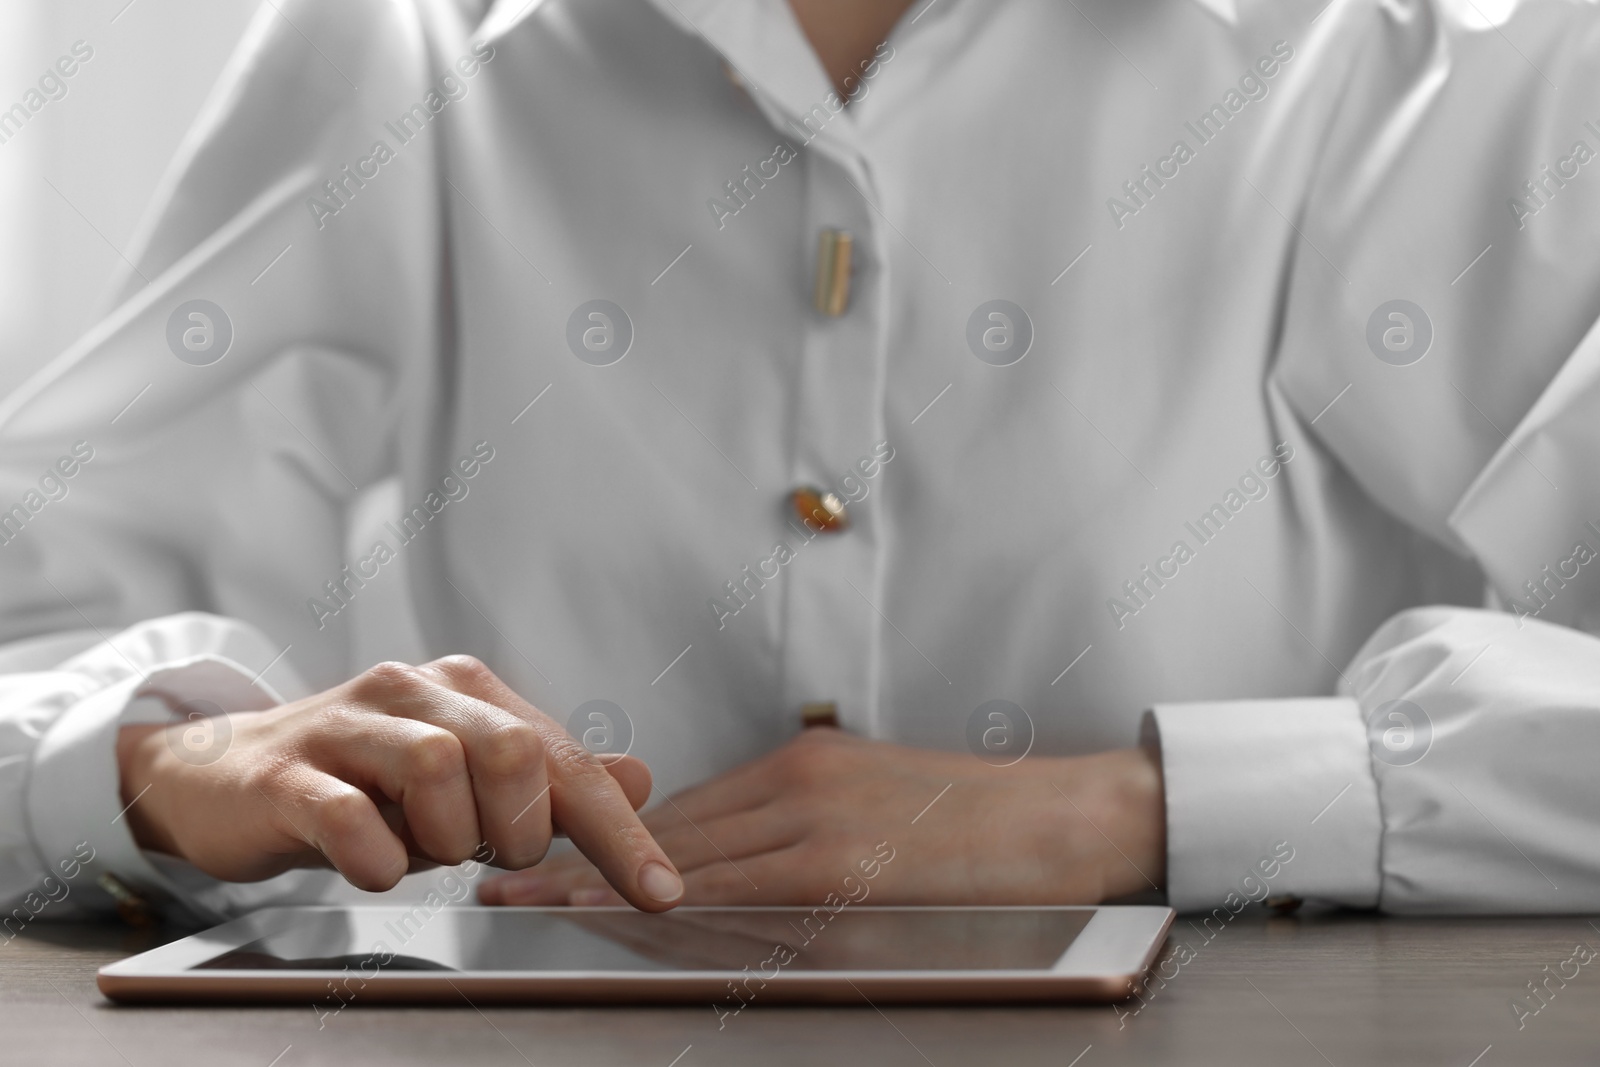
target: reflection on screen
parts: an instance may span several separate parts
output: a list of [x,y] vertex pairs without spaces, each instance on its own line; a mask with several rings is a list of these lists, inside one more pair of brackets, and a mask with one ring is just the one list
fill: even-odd
[[846,907],[836,912],[825,907],[733,910],[682,908],[660,916],[623,909],[576,909],[547,912],[452,906],[439,911],[389,907],[298,913],[290,925],[264,934],[201,964],[196,969],[331,970],[610,971],[741,970],[778,959],[786,970],[1034,970],[1051,968],[1083,928],[1093,912],[1038,909],[920,910]]

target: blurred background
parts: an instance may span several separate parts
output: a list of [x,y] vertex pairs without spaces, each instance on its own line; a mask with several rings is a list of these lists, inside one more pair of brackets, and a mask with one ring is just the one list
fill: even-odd
[[[108,311],[140,226],[168,166],[257,9],[278,0],[0,0],[0,397],[4,396],[94,326]],[[387,619],[398,643],[368,646],[358,641],[356,654],[368,663],[391,657],[417,659],[422,645],[412,620],[405,574],[366,596],[354,615]],[[353,511],[351,543],[368,545],[383,519],[399,513],[399,481],[387,478],[368,487]],[[52,77],[75,63],[76,71],[58,82]]]
[[65,83],[67,93],[47,102],[20,125],[0,126],[0,181],[0,396],[5,394],[89,328],[106,311],[111,283],[163,172],[261,0],[0,0],[0,115],[20,102],[79,40],[94,52]]

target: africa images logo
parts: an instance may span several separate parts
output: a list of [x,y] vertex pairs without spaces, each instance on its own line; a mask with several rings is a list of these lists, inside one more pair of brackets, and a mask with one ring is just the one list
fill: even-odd
[[183,362],[198,367],[211,365],[222,359],[230,350],[234,336],[233,326],[229,317],[220,306],[209,300],[194,299],[177,306],[169,316],[166,326],[166,339],[170,351]]

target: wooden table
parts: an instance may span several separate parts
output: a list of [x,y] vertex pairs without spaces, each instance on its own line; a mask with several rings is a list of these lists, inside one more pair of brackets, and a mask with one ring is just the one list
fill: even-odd
[[[0,949],[0,1063],[274,1067],[379,1065],[637,1065],[677,1067],[819,1064],[841,1067],[1164,1064],[1293,1065],[1437,1064],[1481,1066],[1600,1063],[1600,957],[1585,965],[1567,963],[1579,942],[1600,953],[1600,927],[1583,918],[1403,920],[1325,913],[1283,917],[1244,914],[1207,939],[1197,926],[1179,918],[1163,970],[1172,977],[1144,1005],[1049,1008],[854,1007],[818,1008],[750,1007],[720,1030],[711,1008],[518,1009],[349,1007],[320,1026],[311,1008],[123,1008],[103,1000],[93,983],[96,966],[157,943],[161,935],[108,927],[36,925]],[[1547,1005],[1519,1020],[1510,1005],[1531,980],[1578,971],[1563,987],[1550,978]]]

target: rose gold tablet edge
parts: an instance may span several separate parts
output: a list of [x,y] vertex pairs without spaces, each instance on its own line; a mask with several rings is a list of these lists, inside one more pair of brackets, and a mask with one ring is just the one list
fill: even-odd
[[[1126,974],[1094,977],[1063,977],[1040,973],[959,977],[904,975],[874,977],[885,972],[867,972],[848,978],[793,973],[772,984],[767,1003],[861,1003],[865,996],[882,1003],[1046,1003],[1066,1000],[1108,1002],[1130,997],[1156,958],[1176,917],[1169,907],[1138,968]],[[473,994],[477,1002],[504,1004],[713,1003],[724,997],[728,972],[711,979],[676,974],[591,977],[576,985],[558,985],[570,977],[443,977],[409,972],[402,974],[380,974],[365,982],[354,1001],[369,1004],[437,1003]],[[103,995],[122,1004],[195,1003],[219,1004],[321,1002],[328,998],[328,975],[284,977],[273,972],[230,974],[215,971],[177,975],[108,974],[109,963],[97,971],[97,986]]]

